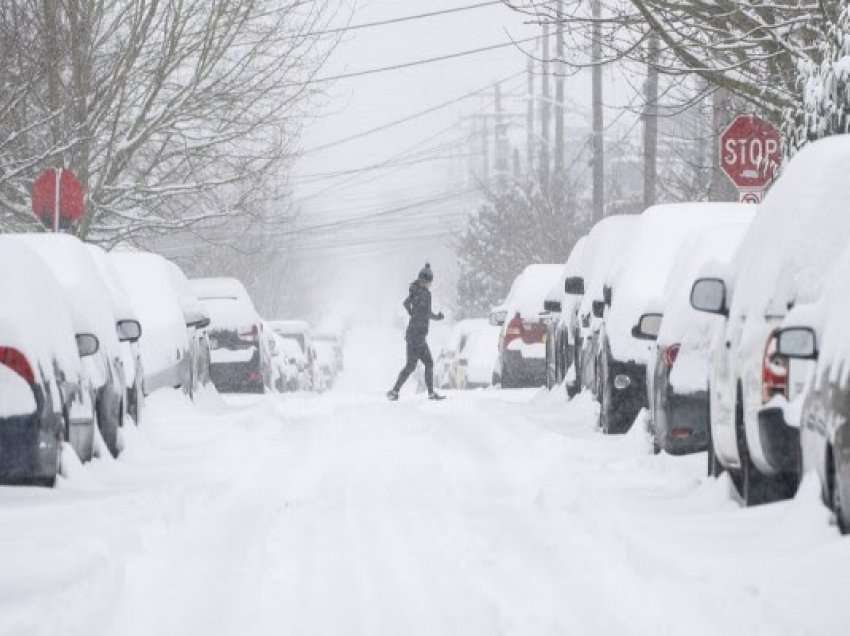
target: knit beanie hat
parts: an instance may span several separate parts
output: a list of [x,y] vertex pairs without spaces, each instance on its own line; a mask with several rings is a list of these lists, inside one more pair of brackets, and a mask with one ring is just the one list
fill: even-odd
[[424,267],[420,271],[418,277],[419,280],[427,282],[433,282],[433,273],[430,264],[426,263]]

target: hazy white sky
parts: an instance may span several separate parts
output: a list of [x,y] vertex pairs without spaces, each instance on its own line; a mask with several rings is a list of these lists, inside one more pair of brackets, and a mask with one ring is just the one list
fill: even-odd
[[[302,227],[365,215],[372,218],[345,227],[311,233],[303,239],[316,268],[329,270],[328,296],[338,301],[341,294],[368,293],[361,289],[363,280],[381,280],[370,306],[384,306],[377,296],[387,291],[386,305],[390,307],[424,261],[430,260],[438,276],[434,295],[447,299],[454,295],[455,262],[450,231],[463,226],[462,219],[475,207],[476,195],[457,196],[472,185],[468,180],[468,158],[446,159],[453,154],[468,155],[472,120],[466,116],[478,112],[493,112],[491,91],[405,124],[317,153],[308,150],[406,116],[515,75],[503,84],[506,111],[522,114],[525,110],[526,56],[518,48],[511,47],[462,58],[340,81],[328,85],[326,97],[317,104],[317,116],[305,131],[302,146],[307,152],[297,164],[292,183],[295,198],[302,212]],[[539,35],[539,27],[523,23],[525,18],[500,4],[464,12],[350,32],[343,39],[320,75],[327,76],[396,64]],[[479,0],[343,0],[353,25],[473,4]],[[441,159],[386,170],[363,172],[330,179],[323,175],[379,164],[402,154],[409,164],[430,156]],[[568,81],[568,97],[589,106],[589,80],[584,73]],[[380,217],[374,214],[431,198],[442,198],[440,203]]]

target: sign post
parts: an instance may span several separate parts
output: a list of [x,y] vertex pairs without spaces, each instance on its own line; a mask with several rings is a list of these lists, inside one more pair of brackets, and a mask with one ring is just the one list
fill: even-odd
[[49,228],[56,232],[80,220],[84,213],[84,196],[82,186],[74,174],[69,170],[61,168],[54,169],[50,168],[41,173],[33,183],[31,195],[33,213]]
[[739,191],[739,201],[743,203],[760,203],[763,199],[766,190],[775,177],[782,160],[781,136],[778,130],[770,123],[754,115],[738,115],[720,135],[720,164],[722,169]]

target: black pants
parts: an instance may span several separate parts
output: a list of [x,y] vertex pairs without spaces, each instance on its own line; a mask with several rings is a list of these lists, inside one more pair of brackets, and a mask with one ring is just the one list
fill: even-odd
[[394,391],[398,392],[409,377],[414,371],[418,362],[421,360],[425,367],[425,381],[429,393],[433,393],[434,389],[433,382],[433,371],[434,365],[430,350],[426,340],[407,340],[407,346],[406,351],[407,361],[405,366],[400,373],[393,389]]

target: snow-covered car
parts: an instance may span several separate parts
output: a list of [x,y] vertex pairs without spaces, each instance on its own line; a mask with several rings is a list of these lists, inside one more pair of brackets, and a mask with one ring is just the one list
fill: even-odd
[[120,344],[126,390],[125,409],[137,426],[141,423],[142,412],[144,401],[144,370],[139,341],[141,337],[141,325],[128,293],[114,264],[105,251],[98,246],[87,243],[87,247],[110,294],[110,300],[116,321],[116,328]]
[[797,398],[810,369],[805,361],[792,365],[776,351],[776,332],[791,307],[813,303],[821,294],[824,282],[850,238],[850,219],[845,210],[850,188],[850,137],[840,136],[811,143],[792,158],[760,207],[728,271],[722,276],[704,276],[694,284],[691,299],[695,308],[727,317],[712,345],[710,456],[715,471],[728,469],[745,502],[750,505],[792,495],[796,491],[799,469],[799,428],[784,418],[784,410],[774,405]]
[[330,364],[334,378],[342,372],[344,365],[344,355],[341,337],[334,333],[330,332],[318,332],[313,335],[313,339],[316,344],[322,343],[322,347],[328,347],[332,356],[332,360]]
[[323,339],[313,337],[313,347],[316,359],[316,366],[317,372],[321,375],[323,388],[328,389],[332,388],[337,376],[337,355],[333,340]]
[[273,320],[268,322],[277,335],[285,340],[289,340],[297,344],[303,356],[303,371],[307,380],[306,385],[300,388],[306,390],[318,390],[319,377],[315,362],[315,357],[312,345],[312,332],[310,324],[303,320]]
[[582,387],[591,391],[595,397],[599,398],[599,386],[598,373],[600,352],[598,347],[599,341],[598,337],[605,305],[605,291],[636,230],[640,217],[636,215],[612,215],[597,222],[588,234],[581,265],[582,277],[572,277],[568,281],[575,296],[580,298],[577,314],[578,328],[578,338],[574,345],[577,353],[576,380]]
[[[575,359],[573,347],[572,331],[577,327],[577,310],[581,296],[567,292],[567,279],[571,282],[569,289],[574,293],[577,289],[576,278],[582,278],[581,265],[587,237],[582,235],[573,247],[558,281],[544,299],[544,309],[548,314],[546,322],[547,331],[546,344],[547,388],[552,388],[564,381]],[[580,287],[583,292],[583,278]]]
[[499,347],[499,372],[502,388],[510,388],[544,386],[546,381],[546,365],[545,348],[546,326],[541,314],[543,309],[545,296],[557,281],[563,268],[562,264],[534,264],[526,267],[514,281],[503,305],[506,313],[500,336]]
[[637,415],[647,402],[646,371],[652,348],[653,337],[641,332],[642,316],[661,313],[665,289],[679,249],[688,236],[723,223],[738,220],[743,212],[738,204],[708,203],[683,203],[653,206],[640,215],[640,220],[628,242],[628,248],[613,274],[605,291],[603,318],[598,338],[598,371],[599,425],[604,433],[623,433],[628,431]]
[[[789,423],[799,428],[802,473],[813,472],[819,477],[823,502],[832,509],[837,524],[842,533],[850,533],[850,388],[850,333],[847,328],[847,318],[850,312],[850,253],[849,247],[837,261],[818,301],[796,307],[790,311],[776,335],[777,353],[791,362],[804,362],[811,368],[803,383],[803,389],[790,405],[782,398],[774,398],[775,408],[789,414]],[[784,451],[793,454],[793,447]]]
[[198,278],[190,281],[193,290],[210,316],[209,333],[211,353],[210,376],[217,390],[221,392],[252,393],[263,393],[271,384],[271,361],[262,332],[263,323],[244,285],[237,278]]
[[311,382],[306,355],[295,339],[282,337],[272,330],[276,339],[276,349],[282,356],[287,365],[289,372],[294,374],[292,378],[288,378],[288,382],[285,386],[285,391],[309,390],[311,387]]
[[186,326],[178,297],[173,288],[169,262],[161,256],[154,253],[114,250],[108,254],[123,283],[142,326],[142,336],[139,342],[144,370],[144,393],[149,395],[159,389],[167,387],[178,387],[186,390],[191,381],[190,370],[190,346]]
[[709,352],[712,330],[719,321],[716,317],[694,310],[690,304],[690,294],[693,282],[708,263],[728,263],[733,256],[754,215],[754,206],[740,205],[738,219],[692,233],[681,245],[673,263],[664,294],[662,306],[663,320],[647,364],[647,397],[649,409],[649,425],[656,449],[678,454],[706,450],[707,442]]
[[38,256],[25,246],[8,237],[0,236],[0,270],[15,274],[0,276],[0,385],[0,483],[52,486],[58,473],[62,440],[68,441],[84,462],[92,457],[95,421],[93,394],[90,379],[83,373],[81,357],[95,353],[98,344],[94,335],[75,334],[70,311],[63,292],[50,271]]
[[460,349],[456,365],[455,388],[464,389],[485,388],[494,384],[495,370],[498,363],[498,351],[501,329],[486,322],[467,335]]
[[490,325],[488,319],[465,319],[457,322],[453,325],[444,346],[442,346],[435,362],[435,383],[439,388],[450,389],[459,388],[457,384],[457,362],[459,353],[470,334],[485,325]]
[[210,374],[211,354],[207,329],[211,321],[208,312],[195,293],[188,278],[181,268],[176,263],[167,260],[167,269],[182,312],[189,342],[189,379],[185,387],[187,393],[192,397],[201,389],[211,382]]
[[39,234],[16,234],[11,236],[34,251],[48,267],[61,288],[67,304],[70,308],[75,332],[95,335],[99,344],[95,353],[82,359],[84,373],[93,388],[98,429],[110,453],[116,457],[119,453],[118,431],[123,426],[127,385],[121,348],[116,328],[117,321],[110,300],[111,296],[88,249],[82,241],[68,234],[43,233]]

